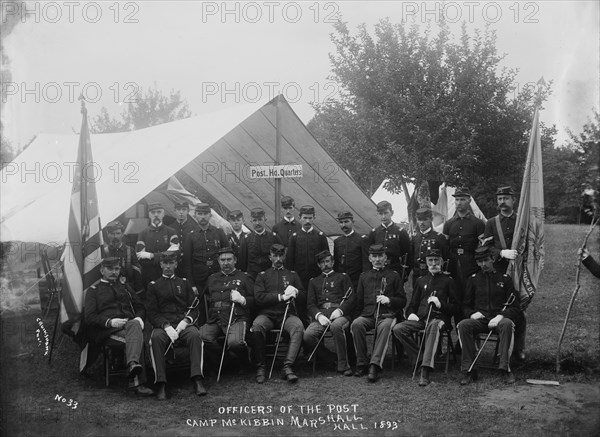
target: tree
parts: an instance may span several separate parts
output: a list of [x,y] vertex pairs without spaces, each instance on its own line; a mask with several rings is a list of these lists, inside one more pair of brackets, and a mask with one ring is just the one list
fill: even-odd
[[520,187],[534,107],[547,99],[551,84],[542,87],[537,99],[533,87],[523,87],[514,97],[516,70],[499,68],[503,57],[496,52],[496,32],[475,30],[471,36],[463,25],[458,41],[454,40],[446,24],[441,22],[434,37],[430,26],[422,31],[416,24],[407,29],[386,19],[375,25],[374,37],[370,35],[364,24],[359,26],[357,35],[351,35],[345,22],[336,23],[332,39],[336,50],[330,57],[332,68],[331,79],[337,81],[340,92],[337,97],[326,102],[313,104],[317,114],[308,126],[324,146],[355,178],[366,191],[370,174],[377,180],[389,177],[392,190],[401,191],[408,181],[419,183],[426,180],[444,181],[456,185],[468,185],[484,210],[495,208],[493,194],[498,185],[507,184]]
[[122,113],[120,119],[111,117],[107,109],[103,107],[99,115],[92,120],[91,129],[92,133],[110,133],[136,130],[169,122],[181,119],[188,118],[192,115],[186,100],[182,98],[179,91],[175,92],[172,89],[168,97],[164,95],[158,89],[150,89],[145,92],[140,88],[139,96],[133,103],[129,103],[126,110]]

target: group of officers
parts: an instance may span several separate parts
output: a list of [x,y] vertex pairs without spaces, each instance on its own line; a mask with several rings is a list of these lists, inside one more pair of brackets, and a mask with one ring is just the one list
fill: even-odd
[[[271,375],[272,367],[267,364],[265,348],[269,331],[279,328],[289,339],[280,377],[294,384],[298,379],[293,367],[302,348],[304,356],[335,365],[339,375],[363,377],[374,383],[379,379],[391,334],[401,343],[406,354],[420,371],[419,386],[428,385],[441,333],[452,330],[452,318],[457,329],[461,355],[462,385],[476,380],[476,335],[493,331],[499,337],[499,366],[509,383],[515,380],[510,364],[516,340],[519,348],[514,355],[521,360],[525,318],[510,277],[505,274],[509,262],[517,253],[510,249],[516,220],[514,191],[508,186],[496,190],[499,214],[485,223],[471,212],[469,190],[464,187],[455,190],[456,215],[445,222],[441,235],[433,229],[431,208],[416,210],[418,229],[412,239],[405,229],[392,221],[393,209],[387,200],[376,204],[381,224],[366,236],[355,232],[353,215],[348,211],[337,214],[342,234],[335,240],[331,254],[326,236],[314,228],[315,210],[310,205],[300,207],[296,218],[294,199],[282,197],[283,220],[267,231],[267,218],[262,208],[251,209],[251,232],[244,231],[242,211],[231,211],[228,216],[233,231],[229,234],[209,223],[212,216],[210,205],[198,203],[191,219],[187,203],[175,203],[176,221],[169,227],[163,223],[165,208],[159,204],[148,205],[150,225],[139,234],[135,249],[123,243],[123,225],[116,220],[105,228],[107,239],[103,249],[102,280],[85,294],[84,318],[88,337],[98,346],[109,338],[123,340],[130,384],[137,393],[166,399],[166,357],[175,347],[188,346],[190,357],[190,375],[195,393],[201,397],[207,393],[202,381],[205,356],[211,351],[223,351],[223,356],[235,357],[241,367],[254,365],[256,382],[262,385]],[[149,333],[150,354],[155,376],[156,393],[145,386],[144,331]],[[405,286],[412,271],[412,293],[408,307]],[[335,352],[326,349],[323,338],[330,331]],[[367,333],[373,332],[372,347],[367,346]]]

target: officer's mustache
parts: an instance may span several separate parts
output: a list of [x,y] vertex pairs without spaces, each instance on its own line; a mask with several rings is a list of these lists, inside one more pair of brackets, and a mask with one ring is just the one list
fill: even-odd
[[153,223],[155,224],[159,224],[161,223],[161,219],[157,217],[153,219]]
[[345,226],[343,226],[342,229],[344,231],[348,231],[349,229],[349,227]]

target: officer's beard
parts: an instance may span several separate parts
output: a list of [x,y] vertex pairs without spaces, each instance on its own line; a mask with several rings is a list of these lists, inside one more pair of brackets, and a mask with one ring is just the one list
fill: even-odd
[[111,243],[112,246],[116,248],[119,247],[120,243],[121,243],[120,239],[115,238],[113,239],[112,239],[110,243]]
[[272,263],[275,268],[281,268],[283,266],[283,262],[281,261],[276,261]]
[[432,266],[428,268],[429,272],[433,275],[438,274],[441,272],[441,267],[437,265],[436,266]]
[[161,226],[160,225],[162,222],[163,221],[159,218],[154,218],[152,222],[155,227]]

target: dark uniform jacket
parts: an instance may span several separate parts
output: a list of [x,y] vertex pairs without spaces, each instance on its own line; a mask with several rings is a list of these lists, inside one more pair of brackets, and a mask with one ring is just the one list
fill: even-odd
[[[276,320],[281,321],[283,317],[287,303],[283,301],[279,301],[279,295],[283,294],[288,285],[290,285],[298,289],[298,297],[294,300],[304,300],[306,303],[306,294],[299,277],[297,273],[283,268],[278,269],[271,268],[262,272],[257,276],[254,288],[254,296],[258,314],[265,315]],[[296,308],[295,301],[289,307],[288,314],[298,315]]]
[[307,289],[310,278],[318,276],[321,272],[316,262],[316,254],[329,248],[327,239],[323,233],[318,231],[313,227],[309,232],[302,230],[295,233],[290,237],[288,249],[286,257],[286,268],[296,271],[301,279],[303,285],[303,289]]
[[102,279],[98,284],[89,288],[85,295],[84,316],[86,328],[86,335],[97,343],[101,343],[113,333],[118,331],[122,328],[112,328],[106,323],[113,318],[119,318],[132,319],[139,316],[143,321],[146,312],[144,305],[132,288],[118,281],[112,284]]
[[357,291],[356,314],[359,316],[375,318],[377,306],[376,298],[380,293],[383,282],[383,278],[385,278],[385,287],[382,294],[390,298],[390,305],[380,305],[379,317],[396,317],[399,321],[403,319],[403,309],[406,304],[407,299],[400,276],[397,271],[386,268],[379,270],[373,269],[360,275]]
[[229,246],[234,250],[234,254],[238,260],[238,264],[239,266],[240,254],[240,250],[241,240],[249,233],[242,230],[242,231],[239,237],[238,237],[233,230],[231,233],[226,235],[227,237]]
[[173,244],[179,243],[177,231],[172,228],[162,224],[157,227],[150,225],[138,234],[138,240],[136,244],[136,252],[143,251],[149,252],[154,254],[153,259],[142,259],[140,262],[142,269],[142,280],[145,287],[150,281],[158,279],[162,274],[162,269],[160,266],[160,253],[166,251]]
[[401,276],[403,271],[401,258],[406,254],[406,268],[404,268],[404,281],[407,282],[411,267],[410,263],[411,255],[411,249],[410,238],[406,230],[401,228],[395,223],[391,223],[387,228],[381,225],[371,231],[369,235],[369,245],[380,244],[384,245],[388,260],[387,266],[392,270],[397,271]]
[[289,222],[284,219],[273,226],[272,231],[278,235],[281,240],[282,244],[287,247],[289,244],[289,240],[292,234],[296,233],[301,231],[301,225],[297,221],[293,219]]
[[190,232],[184,244],[184,256],[183,256],[185,276],[192,285],[203,288],[210,274],[219,271],[218,258],[218,253],[220,248],[227,247],[228,242],[223,230],[210,225],[205,231],[199,228]]
[[424,234],[419,231],[412,239],[411,243],[412,247],[411,251],[413,255],[412,261],[413,265],[413,286],[415,286],[416,280],[419,277],[428,275],[429,273],[426,262],[426,254],[429,248],[434,245],[441,250],[441,254],[444,260],[449,260],[449,248],[447,239],[441,234],[431,229],[426,233]]
[[[351,320],[355,304],[356,294],[353,290],[349,276],[344,273],[340,273],[332,271],[327,275],[323,273],[309,281],[307,303],[308,301],[308,314],[315,320],[317,320],[317,314],[321,313],[330,319],[332,313],[338,308],[341,310],[343,315]],[[348,298],[341,304],[345,294],[349,293]]]
[[269,232],[265,230],[261,235],[254,232],[247,234],[241,239],[239,268],[243,271],[247,272],[250,277],[254,280],[259,273],[270,268],[272,264],[270,260],[270,249],[273,244],[281,244],[281,240],[277,234],[273,232]]
[[369,241],[367,236],[358,234],[355,230],[349,236],[342,235],[334,240],[334,251],[333,255],[334,261],[334,271],[348,274],[353,284],[356,286],[361,273],[371,269],[371,264],[368,258],[368,251]]
[[[463,311],[466,318],[470,317],[474,312],[481,312],[487,321],[499,314],[510,319],[517,324],[522,319],[522,312],[520,306],[519,293],[515,292],[511,276],[495,271],[487,273],[480,271],[468,277],[463,306]],[[512,294],[514,297],[512,304],[508,305],[505,310],[501,310]]]
[[246,298],[246,305],[235,304],[234,315],[232,319],[232,324],[241,321],[249,322],[251,310],[254,305],[254,283],[248,275],[237,269],[227,275],[221,271],[213,274],[208,279],[205,293],[208,301],[208,316],[207,323],[216,323],[222,327],[226,327],[229,321],[232,302],[230,296],[232,290],[237,290],[240,294]]
[[418,316],[420,320],[426,320],[429,310],[429,305],[426,300],[435,292],[435,296],[439,299],[442,308],[438,309],[435,305],[431,304],[431,311],[430,320],[436,318],[444,320],[449,329],[451,326],[451,317],[460,309],[456,297],[456,292],[454,280],[446,274],[440,273],[433,275],[430,273],[417,279],[416,286],[406,311],[407,316],[413,313]]
[[111,245],[105,244],[102,249],[102,258],[115,257],[120,259],[121,267],[121,276],[125,277],[128,284],[138,293],[142,292],[144,289],[144,285],[142,281],[141,266],[138,260],[135,252],[133,248],[123,243],[117,248],[116,248]]
[[[515,226],[516,226],[517,214],[513,212],[513,214],[509,217],[500,214],[488,220],[485,225],[484,238],[485,244],[490,246],[490,250],[495,258],[494,267],[497,271],[504,273],[507,271],[509,260],[501,257],[499,252],[504,249],[511,249]],[[498,229],[498,224],[502,232],[500,233]],[[504,240],[504,245],[502,242],[501,233]]]
[[195,298],[195,294],[191,287],[190,282],[185,279],[174,275],[168,278],[163,276],[148,285],[147,296],[147,304],[148,318],[151,324],[157,328],[164,328],[169,324],[175,328],[183,319],[187,317],[187,321],[194,324],[198,318],[199,306],[194,303]]
[[199,224],[192,218],[188,215],[184,223],[180,223],[176,221],[171,224],[171,227],[176,230],[178,235],[178,239],[180,244],[180,257],[176,271],[176,275],[180,277],[184,277],[185,275],[183,263],[183,246],[187,236],[194,230],[199,229]]

